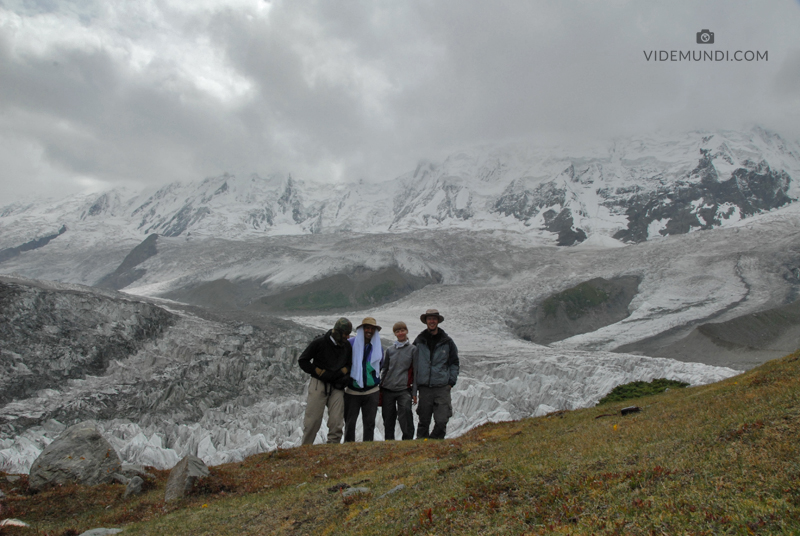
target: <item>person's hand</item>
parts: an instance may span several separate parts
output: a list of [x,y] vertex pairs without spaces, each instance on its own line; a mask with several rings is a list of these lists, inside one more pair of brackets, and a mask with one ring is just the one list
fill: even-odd
[[417,403],[417,398],[418,397],[414,396],[412,398],[412,405],[416,405]]
[[322,376],[324,374],[325,370],[318,367],[317,368],[316,366],[315,371],[318,376]]
[[451,390],[453,386],[452,386],[448,384],[447,388],[449,392]]
[[343,375],[347,375],[349,372],[348,368],[346,367],[342,367],[340,370]]

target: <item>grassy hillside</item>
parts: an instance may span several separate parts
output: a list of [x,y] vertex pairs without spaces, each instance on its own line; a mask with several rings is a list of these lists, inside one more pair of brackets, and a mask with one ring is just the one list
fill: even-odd
[[[312,446],[278,451],[249,458],[245,462],[212,468],[212,474],[193,496],[165,506],[163,496],[167,472],[160,472],[144,496],[123,501],[121,484],[88,489],[75,486],[29,496],[21,493],[22,483],[10,484],[0,476],[0,488],[6,493],[4,517],[16,517],[33,524],[29,529],[7,528],[7,534],[77,534],[91,527],[125,527],[123,535],[204,534],[560,534],[800,534],[800,351],[718,384],[670,391],[659,395],[523,421],[485,425],[455,440]],[[330,490],[343,483],[371,488],[369,493],[349,498]],[[643,411],[622,417],[617,410],[635,403]],[[401,483],[406,488],[387,496],[381,496]]]

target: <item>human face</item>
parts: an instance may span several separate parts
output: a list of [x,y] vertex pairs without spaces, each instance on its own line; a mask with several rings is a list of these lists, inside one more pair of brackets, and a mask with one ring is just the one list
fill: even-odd
[[363,329],[365,341],[369,342],[373,336],[375,332],[375,326],[365,325],[364,324]]
[[342,331],[332,330],[332,336],[337,345],[344,345],[347,341],[350,335],[350,331]]
[[405,342],[407,339],[408,330],[404,328],[400,328],[394,331],[396,337],[399,342]]
[[439,319],[438,316],[430,315],[426,317],[426,324],[428,329],[431,333],[436,334],[438,330]]

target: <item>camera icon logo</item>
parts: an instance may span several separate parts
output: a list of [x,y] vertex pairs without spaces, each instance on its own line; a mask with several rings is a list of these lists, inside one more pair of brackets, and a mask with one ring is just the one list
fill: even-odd
[[699,44],[714,44],[714,33],[707,29],[704,29],[696,33],[696,42]]

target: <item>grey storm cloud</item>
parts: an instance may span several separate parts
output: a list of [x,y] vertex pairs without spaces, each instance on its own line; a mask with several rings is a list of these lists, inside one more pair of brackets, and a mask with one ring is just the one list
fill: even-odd
[[[637,2],[471,1],[360,2],[231,0],[109,2],[0,1],[0,196],[4,202],[24,194],[70,192],[127,184],[140,185],[201,178],[226,172],[265,174],[278,171],[313,180],[387,179],[413,168],[419,159],[436,159],[471,144],[530,139],[532,143],[586,140],[651,132],[658,129],[741,128],[756,123],[794,138],[799,136],[800,3],[786,0],[763,3],[720,1]],[[768,61],[685,62],[647,60],[647,52],[698,50],[694,34],[706,27],[715,33],[715,50],[768,51]]]

